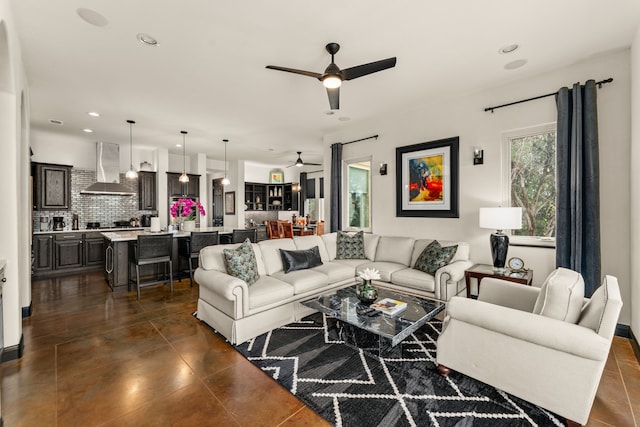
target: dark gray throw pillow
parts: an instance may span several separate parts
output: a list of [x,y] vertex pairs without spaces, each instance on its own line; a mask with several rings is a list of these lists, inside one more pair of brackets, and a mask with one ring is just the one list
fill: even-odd
[[307,250],[298,250],[292,251],[280,249],[280,252],[283,264],[284,272],[287,273],[292,271],[306,269],[318,266],[323,264],[320,255],[318,246],[316,246]]
[[437,240],[433,240],[423,251],[416,261],[414,268],[420,270],[434,276],[438,269],[448,264],[454,256],[457,250],[458,245],[442,247]]
[[366,259],[364,247],[364,233],[360,231],[352,235],[342,231],[337,231],[337,244],[336,259]]

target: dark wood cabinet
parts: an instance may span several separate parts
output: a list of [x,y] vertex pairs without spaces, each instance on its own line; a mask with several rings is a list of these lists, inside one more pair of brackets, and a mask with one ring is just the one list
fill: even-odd
[[199,197],[199,183],[200,175],[188,174],[189,182],[183,183],[179,181],[180,173],[167,172],[167,181],[168,197]]
[[71,181],[71,172],[72,166],[32,162],[32,175],[34,178],[34,189],[33,193],[35,210],[66,210],[70,209],[71,199],[70,195]]
[[84,243],[84,266],[100,266],[103,264],[105,255],[104,239],[100,232],[90,233],[85,234]]
[[68,268],[73,268],[82,267],[83,263],[83,235],[79,233],[65,233],[63,234],[56,234],[54,238],[54,265],[56,270]]
[[247,210],[253,211],[272,210],[298,210],[298,185],[290,183],[284,184],[273,184],[251,183],[245,183],[245,203],[247,206]]
[[156,172],[142,172],[138,172],[138,186],[139,208],[141,210],[150,210],[152,211],[157,209],[156,175]]
[[45,234],[43,235],[34,235],[33,240],[33,245],[32,249],[33,251],[34,263],[33,267],[34,273],[49,271],[53,269],[53,234]]
[[32,271],[35,276],[54,276],[74,272],[93,270],[104,265],[105,255],[104,239],[99,231],[83,233],[79,232],[34,234],[33,239],[33,258],[34,262]]

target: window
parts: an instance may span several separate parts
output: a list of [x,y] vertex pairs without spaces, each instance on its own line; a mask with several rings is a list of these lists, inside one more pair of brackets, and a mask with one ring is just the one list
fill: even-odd
[[371,159],[361,160],[346,161],[346,178],[345,182],[346,188],[346,194],[343,199],[346,206],[345,212],[347,216],[343,224],[346,224],[346,229],[354,229],[367,231],[371,231],[371,202],[370,198],[371,190]]
[[505,134],[506,172],[506,184],[505,205],[521,207],[523,212],[522,229],[518,230],[512,230],[513,243],[531,243],[545,241],[554,241],[556,232],[555,224],[556,216],[556,127],[554,123]]

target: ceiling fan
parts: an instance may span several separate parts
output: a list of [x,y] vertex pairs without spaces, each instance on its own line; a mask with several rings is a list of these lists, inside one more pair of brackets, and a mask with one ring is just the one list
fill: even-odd
[[396,66],[396,57],[389,58],[365,64],[344,69],[341,70],[334,62],[334,55],[340,50],[340,44],[332,42],[326,45],[326,49],[331,56],[331,62],[323,73],[318,73],[307,71],[271,65],[267,65],[266,68],[288,72],[316,78],[322,82],[327,91],[331,110],[335,110],[339,109],[339,91],[343,80],[350,80],[390,68]]
[[310,165],[317,166],[321,166],[321,164],[317,163],[304,162],[301,158],[301,152],[299,151],[297,152],[298,156],[298,157],[296,161],[287,167],[290,167],[294,166],[299,167]]

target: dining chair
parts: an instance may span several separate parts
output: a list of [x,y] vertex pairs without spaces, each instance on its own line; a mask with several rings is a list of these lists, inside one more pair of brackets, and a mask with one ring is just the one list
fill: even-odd
[[181,239],[179,241],[179,258],[187,260],[189,268],[190,286],[193,286],[193,260],[198,260],[200,250],[205,247],[219,244],[219,238],[218,231],[208,231],[204,232],[191,232],[190,237]]
[[280,221],[267,221],[268,226],[269,238],[272,239],[278,239],[282,238],[282,234],[281,230]]
[[324,230],[325,222],[323,221],[317,221],[316,226],[316,233],[319,237],[320,236],[324,234]]
[[234,229],[232,232],[232,243],[240,243],[244,242],[248,237],[252,243],[257,243],[257,229]]
[[[137,299],[140,300],[140,288],[167,282],[166,275],[166,267],[168,264],[169,270],[169,281],[171,293],[173,293],[173,281],[172,260],[173,234],[160,234],[158,235],[138,235],[136,241],[132,242],[129,252],[129,265],[135,265],[136,278]],[[156,274],[153,281],[143,282],[140,281],[140,267],[155,264],[161,264],[163,268],[161,278]],[[128,285],[129,290],[131,290],[131,279],[129,276]]]
[[294,233],[293,232],[293,224],[290,222],[281,221],[280,224],[282,228],[282,234],[283,238],[293,238]]

